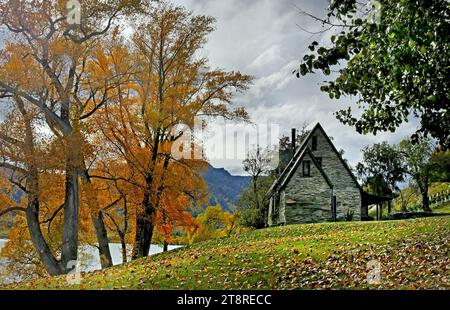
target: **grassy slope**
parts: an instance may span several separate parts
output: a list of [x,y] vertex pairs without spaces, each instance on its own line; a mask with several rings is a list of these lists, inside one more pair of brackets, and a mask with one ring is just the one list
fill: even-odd
[[[421,210],[421,203],[422,199],[420,194],[415,190],[411,187],[408,187],[402,190],[404,197],[409,197],[408,202],[409,200],[409,208]],[[436,182],[431,184],[430,184],[428,192],[429,196],[433,196],[434,195],[450,188],[450,182]],[[400,198],[396,198],[398,199],[394,199],[394,211],[401,211]]]
[[[450,217],[440,217],[401,221],[338,223],[299,225],[266,229],[249,233],[234,239],[213,240],[112,268],[83,275],[81,285],[70,287],[66,284],[65,277],[52,278],[21,284],[19,288],[38,289],[58,288],[88,289],[258,289],[341,288],[406,288],[410,289],[423,288],[450,288],[450,259],[449,255],[450,233]],[[366,284],[367,262],[377,260],[382,263],[381,284],[377,285]]]
[[450,213],[450,202],[448,202],[440,206],[433,209],[433,212],[440,213]]

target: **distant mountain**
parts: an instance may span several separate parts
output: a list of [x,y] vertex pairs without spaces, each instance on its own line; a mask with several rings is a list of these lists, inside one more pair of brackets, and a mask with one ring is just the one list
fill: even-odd
[[215,168],[209,165],[207,170],[203,176],[207,184],[210,195],[209,205],[221,205],[224,210],[235,211],[235,204],[239,196],[240,192],[248,186],[250,179],[248,176],[237,176],[231,175],[228,171],[223,168]]

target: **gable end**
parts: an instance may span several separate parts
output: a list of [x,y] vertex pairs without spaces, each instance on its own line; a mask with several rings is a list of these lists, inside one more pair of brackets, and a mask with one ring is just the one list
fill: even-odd
[[287,185],[294,174],[297,170],[305,155],[308,154],[311,159],[311,160],[314,165],[319,171],[324,178],[327,183],[330,187],[331,188],[333,188],[333,184],[322,168],[317,161],[311,151],[307,146],[302,153],[300,155],[295,162],[294,166],[292,167],[287,175],[281,184],[278,189],[282,189]]

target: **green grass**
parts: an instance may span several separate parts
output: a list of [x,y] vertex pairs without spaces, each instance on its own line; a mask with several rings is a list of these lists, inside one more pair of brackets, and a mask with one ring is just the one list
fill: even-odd
[[[313,289],[317,288],[348,289],[450,289],[450,260],[449,255],[450,233],[450,217],[440,217],[398,221],[337,223],[298,225],[265,229],[244,234],[237,238],[212,240],[111,268],[82,275],[81,285],[68,286],[65,276],[44,279],[19,284],[8,288],[33,289]],[[369,269],[367,263],[374,260],[381,263],[381,282],[377,284],[368,284],[366,278]]]
[[445,204],[440,206],[433,209],[433,212],[440,213],[450,213],[450,202],[446,202]]

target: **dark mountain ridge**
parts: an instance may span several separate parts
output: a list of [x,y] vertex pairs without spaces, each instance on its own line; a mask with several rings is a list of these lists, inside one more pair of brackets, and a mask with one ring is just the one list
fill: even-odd
[[208,187],[210,195],[209,205],[215,206],[216,205],[220,205],[225,210],[235,212],[235,204],[242,190],[248,186],[250,179],[248,176],[241,176],[231,175],[228,171],[223,168],[216,168],[208,164],[208,169],[203,175],[205,181]]

